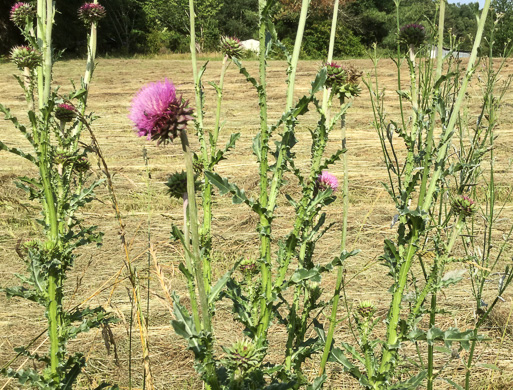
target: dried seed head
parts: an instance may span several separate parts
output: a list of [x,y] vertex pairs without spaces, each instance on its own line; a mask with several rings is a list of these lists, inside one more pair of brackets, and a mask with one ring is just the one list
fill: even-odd
[[23,2],[17,2],[11,7],[10,14],[10,19],[19,27],[24,27],[29,19],[33,19],[36,15],[36,11],[32,4],[27,3]]
[[239,58],[242,56],[243,48],[239,39],[234,37],[223,36],[221,39],[221,49],[223,53],[230,58]]
[[25,68],[34,69],[41,64],[42,60],[41,53],[35,50],[28,46],[22,45],[24,46],[17,46],[12,49],[10,55],[11,60],[15,63],[20,70],[22,70]]
[[105,8],[101,5],[97,3],[85,3],[80,7],[78,11],[78,15],[79,19],[83,21],[87,25],[97,22],[105,17],[106,13]]
[[74,163],[73,168],[76,172],[81,173],[87,172],[91,167],[91,165],[88,159],[84,156],[81,156],[76,159]]

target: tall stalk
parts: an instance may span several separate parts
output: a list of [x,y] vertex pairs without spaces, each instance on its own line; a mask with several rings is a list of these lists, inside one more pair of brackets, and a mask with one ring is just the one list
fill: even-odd
[[[343,274],[344,270],[342,265],[338,265],[337,276],[331,311],[329,327],[319,369],[319,375],[324,374],[326,366],[331,350],[336,323],[336,318],[340,296],[341,287],[343,282]],[[343,252],[346,248],[347,225],[348,199],[347,195],[348,187],[348,178],[347,155],[344,151],[343,157],[344,175],[344,182],[342,191],[343,201],[343,225],[341,241],[341,249]],[[333,55],[336,32],[339,4],[339,0],[335,0],[334,5],[327,62],[329,63],[333,60]],[[323,110],[326,116],[326,119],[329,123],[329,90],[325,86],[323,94]],[[346,139],[345,119],[342,119],[342,148],[345,149]],[[346,117],[344,113],[343,118]]]
[[[259,82],[260,86],[259,91],[260,123],[260,138],[261,148],[259,169],[260,181],[260,193],[259,198],[260,206],[265,209],[268,207],[268,179],[267,175],[269,167],[268,163],[269,141],[269,132],[267,124],[268,119],[267,112],[267,69],[265,43],[266,43],[266,25],[263,20],[264,16],[264,11],[267,5],[267,0],[258,0],[260,24],[259,29]],[[260,260],[262,291],[259,305],[261,320],[258,326],[257,335],[261,343],[267,338],[266,337],[271,315],[270,301],[272,293],[271,257],[270,236],[271,225],[269,216],[263,213],[260,217]]]

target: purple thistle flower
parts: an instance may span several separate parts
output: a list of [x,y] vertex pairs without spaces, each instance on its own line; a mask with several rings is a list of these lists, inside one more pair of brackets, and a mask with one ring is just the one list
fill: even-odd
[[79,8],[78,13],[78,17],[86,24],[94,23],[100,20],[105,17],[106,13],[105,8],[101,5],[97,3],[85,3]]
[[325,171],[324,171],[318,176],[317,180],[317,184],[318,188],[322,191],[324,191],[330,188],[335,192],[338,187],[338,181],[336,177],[330,173]]
[[178,132],[186,129],[188,121],[193,119],[192,114],[193,109],[188,107],[188,102],[176,97],[176,90],[173,84],[166,79],[162,82],[150,83],[141,88],[131,102],[131,111],[129,117],[133,122],[139,136],[147,136],[147,139],[158,140],[157,144],[164,143],[171,141],[178,136]]
[[23,2],[17,2],[11,7],[10,14],[10,19],[18,26],[22,27],[26,24],[27,17],[35,17],[36,13],[35,8],[31,4]]
[[70,122],[75,118],[77,113],[76,109],[73,105],[65,103],[60,103],[62,104],[58,104],[55,110],[55,117],[59,120],[63,122]]
[[408,24],[404,26],[400,29],[399,38],[400,40],[408,45],[411,45],[417,47],[421,45],[424,41],[426,37],[426,34],[424,26],[420,24],[412,23],[414,24]]

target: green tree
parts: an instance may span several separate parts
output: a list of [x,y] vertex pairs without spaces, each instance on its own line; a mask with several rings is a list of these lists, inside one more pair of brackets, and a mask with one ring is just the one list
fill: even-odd
[[501,52],[507,46],[511,45],[513,38],[513,3],[509,0],[493,0],[493,7],[496,15],[499,19],[497,25],[497,29],[495,35],[495,40],[497,52]]

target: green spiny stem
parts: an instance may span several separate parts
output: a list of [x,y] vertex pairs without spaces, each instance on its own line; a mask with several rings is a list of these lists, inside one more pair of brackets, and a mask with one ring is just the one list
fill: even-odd
[[408,146],[408,152],[406,160],[405,179],[405,183],[410,183],[412,173],[415,166],[414,157],[416,140],[419,129],[419,123],[420,118],[419,115],[418,98],[416,76],[416,58],[413,45],[410,45],[409,50],[409,60],[408,62],[410,70],[410,82],[411,84],[410,91],[412,102],[412,116],[413,120],[412,129],[410,135],[410,143]]
[[59,369],[61,353],[60,352],[59,328],[60,318],[59,314],[61,303],[58,290],[61,287],[58,285],[59,277],[58,270],[53,268],[50,272],[48,279],[48,306],[47,311],[49,326],[48,328],[50,341],[50,370],[52,379],[59,385],[61,381]]
[[[402,59],[401,50],[401,44],[398,40],[397,47],[397,75],[398,91],[402,91],[401,80],[401,57]],[[401,0],[394,0],[396,8],[396,25],[398,37],[400,32],[400,6]],[[402,96],[399,93],[399,102],[401,117],[402,126],[404,131],[406,131],[406,124],[404,114]]]
[[[212,275],[211,267],[212,245],[211,227],[212,221],[212,186],[207,177],[204,177],[205,183],[203,191],[203,224],[201,234],[204,254],[203,255],[203,269],[206,293],[209,294],[211,285]],[[228,56],[225,56],[223,60],[220,78],[217,93],[217,104],[214,131],[210,154],[211,158],[216,155],[218,137],[220,130],[220,122],[223,93],[224,79],[227,69],[230,64]],[[211,170],[215,167],[210,167],[211,163],[208,163]]]
[[411,232],[411,236],[405,257],[400,267],[398,280],[397,280],[388,317],[387,334],[387,340],[383,352],[379,372],[382,373],[389,371],[393,364],[391,360],[396,353],[387,346],[394,346],[397,344],[398,340],[397,328],[400,316],[401,308],[401,304],[405,287],[408,279],[408,275],[416,250],[415,246],[418,240],[419,232],[415,229]]
[[197,208],[195,196],[195,187],[192,152],[190,148],[186,131],[181,131],[180,136],[184,153],[187,177],[187,191],[189,207],[189,223],[191,232],[192,244],[192,256],[197,285],[199,294],[203,327],[205,331],[211,331],[211,324],[208,306],[208,300],[203,281],[203,274],[199,242],[198,221]]
[[[200,250],[197,207],[195,196],[195,183],[193,161],[193,155],[188,140],[186,130],[180,131],[180,136],[184,153],[187,177],[187,191],[189,206],[189,221],[192,239],[192,251],[194,268],[200,303],[203,331],[210,333],[212,332],[211,317],[208,304],[208,297],[205,288]],[[212,345],[208,343],[205,361],[207,375],[206,381],[208,389],[216,390],[220,389],[214,364],[212,357]]]
[[[334,47],[338,17],[339,4],[339,0],[335,0],[334,4],[332,20],[330,35],[329,46],[328,50],[327,63],[331,63],[333,58]],[[329,109],[328,105],[330,92],[328,88],[324,87],[323,91],[322,110],[325,113],[327,122],[329,122]]]
[[291,62],[290,67],[290,71],[287,82],[288,84],[287,90],[287,94],[286,111],[290,110],[293,106],[294,96],[295,80],[297,68],[303,37],[307,16],[310,3],[311,0],[302,0],[301,10],[296,35],[293,53]]
[[[434,139],[435,117],[436,111],[432,109],[432,113],[430,117],[430,125],[427,136],[427,140],[426,153],[424,159],[424,165],[421,184],[419,192],[419,197],[418,204],[420,205],[423,203],[425,195],[427,182],[429,176],[433,147]],[[442,74],[443,62],[443,43],[444,33],[445,11],[445,0],[441,0],[440,4],[439,13],[438,38],[437,63],[435,81],[439,80]]]
[[[329,357],[333,340],[336,323],[336,315],[338,310],[338,306],[340,298],[340,293],[344,276],[344,269],[343,265],[339,265],[337,271],[337,277],[333,299],[330,320],[330,324],[327,335],[319,370],[319,375],[324,374],[327,361]],[[346,251],[348,211],[349,206],[348,191],[348,167],[347,152],[344,152],[342,159],[344,170],[344,178],[342,191],[343,201],[343,221],[341,241],[341,251]],[[341,121],[342,133],[342,149],[346,149],[346,137],[345,114],[344,114]],[[341,104],[343,104],[343,100],[341,100]]]
[[53,63],[52,54],[52,30],[54,19],[54,3],[50,0],[46,0],[46,13],[45,36],[46,37],[43,43],[43,50],[44,54],[43,61],[44,78],[43,99],[43,104],[47,104],[50,98],[51,90],[52,69]]
[[460,109],[464,99],[468,84],[474,72],[474,65],[476,61],[478,49],[480,45],[491,0],[486,0],[479,20],[476,36],[470,58],[469,59],[466,73],[464,77],[446,129],[444,135],[435,165],[437,168],[434,172],[425,197],[424,203],[420,206],[423,211],[428,211],[431,205],[431,201],[436,189],[438,181],[442,172],[443,162],[446,158],[447,151],[449,147],[453,131],[458,118]]
[[[294,98],[295,80],[297,68],[304,32],[309,6],[311,0],[302,0],[301,12],[297,30],[291,62],[289,68],[289,72],[287,82],[287,96],[285,112],[288,112],[293,106]],[[268,212],[273,213],[282,179],[285,166],[284,159],[284,155],[287,149],[286,145],[282,145],[279,151],[276,163],[276,171],[273,177],[270,190]],[[287,131],[293,132],[293,123],[286,123]]]
[[[44,50],[45,31],[44,31],[46,24],[46,9],[45,4],[47,0],[37,0],[37,27],[36,31],[37,37],[37,42],[40,52],[44,53],[43,48]],[[38,89],[38,98],[39,106],[40,108],[44,105],[43,99],[44,81],[43,64],[37,67]]]
[[292,303],[290,312],[288,316],[289,318],[287,326],[287,339],[286,348],[285,367],[287,371],[290,371],[291,369],[292,356],[294,351],[293,348],[293,343],[296,335],[297,327],[297,315],[299,308],[299,300],[301,292],[301,286],[297,285],[294,292],[293,303]]
[[[434,368],[434,344],[428,344],[428,349],[427,353],[428,355],[427,378],[427,390],[433,390],[433,383],[435,378],[433,374]],[[434,327],[436,319],[437,296],[434,292],[431,297],[430,317],[429,322],[429,327],[430,329]]]
[[[265,43],[266,27],[263,17],[263,13],[267,4],[267,0],[259,0],[259,15],[260,19],[259,34],[260,49],[259,54],[259,64],[260,86],[259,95],[260,117],[260,138],[261,146],[260,169],[260,192],[259,201],[262,208],[267,208],[268,204],[268,177],[267,179],[268,168],[269,136],[267,122],[267,81]],[[261,319],[259,322],[257,332],[259,340],[263,341],[266,337],[271,315],[269,304],[272,292],[270,233],[271,226],[269,216],[262,214],[260,218],[260,260],[262,284],[261,283],[260,314]]]
[[[187,269],[191,275],[194,275],[194,267],[191,260],[190,255],[190,238],[188,222],[188,196],[186,192],[183,195],[184,227],[184,240],[186,247],[184,253],[186,265]],[[191,311],[193,315],[195,326],[198,333],[201,331],[201,321],[199,313],[194,282],[191,278],[187,278],[187,284],[189,292],[189,296],[191,301]]]

